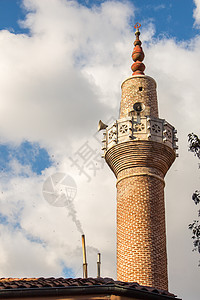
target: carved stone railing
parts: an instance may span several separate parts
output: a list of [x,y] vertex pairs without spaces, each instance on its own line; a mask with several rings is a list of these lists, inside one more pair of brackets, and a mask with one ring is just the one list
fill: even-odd
[[117,144],[133,140],[146,140],[155,141],[160,143],[164,143],[171,148],[175,150],[179,147],[175,144],[178,140],[176,136],[177,132],[172,125],[171,125],[163,119],[156,118],[150,117],[142,117],[129,117],[122,119],[117,120],[106,128],[103,134],[104,136],[102,141],[103,145],[102,149],[105,153],[108,149]]

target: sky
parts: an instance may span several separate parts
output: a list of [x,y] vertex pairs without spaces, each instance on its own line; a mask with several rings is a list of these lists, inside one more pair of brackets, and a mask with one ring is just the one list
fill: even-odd
[[97,132],[98,121],[102,119],[105,123],[111,123],[118,118],[121,93],[120,87],[122,82],[131,75],[131,55],[135,36],[133,27],[136,22],[141,23],[141,37],[145,57],[146,73],[157,81],[157,87],[160,117],[165,119],[177,129],[178,133],[179,156],[167,174],[165,192],[169,283],[169,290],[185,300],[195,300],[199,298],[200,266],[198,268],[199,254],[192,251],[191,235],[187,225],[197,217],[197,209],[191,199],[192,192],[200,187],[200,172],[198,168],[198,160],[188,150],[187,136],[191,131],[199,135],[200,89],[199,79],[200,61],[200,1],[166,0],[118,1],[16,0],[0,0],[0,187],[0,277],[82,277],[82,260],[81,235],[84,231],[86,236],[89,276],[96,277],[96,263],[98,250],[102,255],[102,276],[116,278],[116,179],[101,157],[101,143],[102,133]]

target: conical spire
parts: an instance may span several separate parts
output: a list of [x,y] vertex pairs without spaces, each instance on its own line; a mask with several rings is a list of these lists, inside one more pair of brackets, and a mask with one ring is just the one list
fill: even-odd
[[135,36],[136,34],[136,39],[134,43],[134,47],[135,46],[132,54],[132,58],[134,62],[131,68],[133,72],[132,76],[133,75],[137,75],[140,74],[144,75],[145,66],[142,62],[144,58],[144,53],[141,46],[142,43],[139,38],[140,33],[139,29],[141,26],[141,24],[137,23],[136,23],[134,27],[136,29]]

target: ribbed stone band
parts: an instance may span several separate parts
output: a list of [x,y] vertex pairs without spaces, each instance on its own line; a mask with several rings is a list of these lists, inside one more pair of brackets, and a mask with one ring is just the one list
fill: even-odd
[[163,178],[158,175],[151,173],[135,173],[121,177],[117,180],[116,185],[117,186],[119,182],[127,178],[138,176],[149,176],[154,177],[160,180],[164,185],[165,187],[165,182]]
[[119,144],[115,145],[106,152],[105,157],[106,161],[114,173],[117,178],[118,175],[122,170],[139,167],[144,167],[153,168],[159,171],[164,176],[168,170],[175,159],[175,151],[169,147],[164,144],[152,141],[132,141]]

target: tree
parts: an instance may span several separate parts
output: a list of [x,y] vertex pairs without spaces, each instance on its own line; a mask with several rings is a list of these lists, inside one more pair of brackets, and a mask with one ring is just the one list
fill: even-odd
[[[193,247],[194,245],[193,251],[198,251],[200,254],[200,208],[198,211],[198,219],[194,220],[192,224],[191,222],[188,227],[192,231]],[[189,149],[189,151],[193,152],[195,156],[197,156],[200,160],[200,140],[198,136],[193,133],[192,133],[188,135]],[[200,202],[200,190],[197,190],[193,193],[192,198],[192,199],[197,206]],[[199,265],[200,267],[200,262]]]

